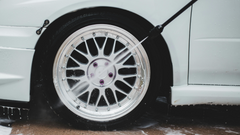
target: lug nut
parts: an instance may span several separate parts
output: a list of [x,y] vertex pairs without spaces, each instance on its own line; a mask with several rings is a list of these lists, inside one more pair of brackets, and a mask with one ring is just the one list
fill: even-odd
[[95,62],[94,64],[93,62],[93,66],[96,67],[99,65]]
[[108,66],[109,63],[107,62],[106,61],[105,66]]
[[113,73],[109,72],[111,73],[108,74],[111,79],[113,77]]
[[102,85],[104,84],[104,80],[102,78],[100,81],[101,86]]

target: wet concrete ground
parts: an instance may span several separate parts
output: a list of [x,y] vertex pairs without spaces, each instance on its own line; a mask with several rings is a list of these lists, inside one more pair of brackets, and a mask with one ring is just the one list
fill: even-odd
[[[17,135],[15,134],[22,135],[63,135],[124,135],[178,135],[186,134],[193,135],[191,134],[198,135],[196,134],[209,135],[227,135],[225,134],[235,135],[240,134],[240,106],[212,106],[208,105],[188,106],[176,107],[172,106],[170,107],[165,104],[158,102],[156,102],[155,108],[148,111],[145,115],[135,122],[133,126],[127,128],[110,131],[88,131],[79,129],[75,129],[67,124],[59,118],[49,109],[43,104],[37,105],[33,108],[29,115],[30,119],[28,121],[27,117],[12,123],[11,126],[12,130],[10,134]],[[0,122],[4,119],[0,119]]]

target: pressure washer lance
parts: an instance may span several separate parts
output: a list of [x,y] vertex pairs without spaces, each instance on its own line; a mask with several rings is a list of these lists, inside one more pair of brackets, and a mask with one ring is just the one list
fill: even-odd
[[159,36],[160,36],[160,35],[166,26],[175,19],[186,10],[196,2],[198,0],[193,0],[191,1],[181,9],[165,22],[161,25],[158,25],[149,31],[149,35],[146,37],[133,47],[124,53],[119,56],[116,60],[105,68],[102,72],[98,73],[97,74],[96,76],[91,79],[90,80],[90,81],[95,79],[98,75],[99,76],[105,72],[110,68],[116,64],[121,60],[126,57],[129,53],[140,45],[149,38],[151,40],[153,40]]
[[166,26],[170,23],[175,19],[186,10],[196,2],[198,0],[193,0],[191,1],[180,10],[176,13],[174,15],[161,25],[157,25],[157,26],[150,30],[148,38],[149,36],[152,40],[153,39],[160,35]]

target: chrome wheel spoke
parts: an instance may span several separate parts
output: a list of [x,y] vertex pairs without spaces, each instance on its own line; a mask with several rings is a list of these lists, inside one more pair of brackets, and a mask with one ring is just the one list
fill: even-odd
[[[117,92],[115,91],[117,91],[125,95],[125,96],[129,95],[127,93],[118,88],[114,85],[112,85],[111,88],[114,92],[115,93]],[[117,100],[117,98],[116,93],[115,96],[116,102]]]
[[123,91],[119,89],[117,89],[115,90],[125,95],[125,96],[129,95]]
[[86,39],[85,41],[83,37],[82,36],[82,40],[84,40],[85,45],[87,52],[88,55],[91,55],[91,58],[92,56],[89,50],[88,43],[87,45]]
[[137,65],[122,65],[120,69],[123,68],[137,68]]
[[80,68],[80,66],[78,67],[71,67],[65,69],[67,70],[82,70],[84,69]]
[[93,60],[94,59],[91,54],[87,54],[82,52],[83,51],[79,51],[79,50],[75,48],[74,50],[83,56],[88,59],[88,62]]
[[95,38],[95,37],[94,35],[93,40],[94,42],[98,52],[98,57],[102,57],[103,55],[103,51],[99,46]]
[[73,92],[74,94],[74,95],[78,97],[81,96],[82,92],[83,93],[88,89],[89,85],[87,82],[82,82],[77,84],[76,85],[73,89],[71,89],[72,94]]
[[87,80],[85,79],[87,78],[83,79],[84,77],[85,76],[81,76],[77,77],[74,76],[70,77],[66,77],[66,79],[77,80]]
[[132,56],[130,52],[129,54],[128,54],[123,58],[119,60],[118,60],[116,64],[121,64],[121,66]]
[[68,57],[73,60],[75,63],[79,65],[81,69],[85,69],[86,68],[86,64],[82,63],[78,61],[74,58],[71,56]]
[[74,91],[72,92],[74,93],[76,97],[80,97],[81,96],[87,92],[92,91],[90,90],[94,88],[92,87],[86,82],[82,83],[81,83],[79,87]]
[[118,89],[113,83],[110,87],[111,90],[113,94],[114,98],[116,102],[117,104],[118,102],[118,101],[115,90]]
[[118,55],[122,56],[119,54],[123,54],[127,48],[128,47],[126,47],[122,48],[123,49],[116,51],[118,52],[113,53],[112,52],[110,56],[109,56],[112,61],[117,60],[119,59],[116,59],[120,56]]
[[110,55],[111,57],[113,55],[115,50],[117,38],[115,38],[114,41],[112,49]]
[[110,105],[108,99],[107,100],[105,93],[103,96],[105,101],[106,101],[107,106],[109,107]]
[[97,107],[102,96],[103,95],[99,95],[97,99],[97,101],[95,105],[95,107]]
[[121,80],[122,82],[132,89],[133,89],[133,86],[126,81],[122,79]]
[[93,89],[93,87],[90,87],[89,90],[89,92],[86,105],[88,105],[90,101],[91,96]]
[[106,36],[103,44],[100,52],[99,51],[100,55],[100,56],[104,56],[104,51],[107,43],[108,37],[106,32]]
[[137,77],[137,74],[130,74],[126,75],[119,75],[118,79],[119,77],[119,80],[123,80],[124,78],[128,78]]

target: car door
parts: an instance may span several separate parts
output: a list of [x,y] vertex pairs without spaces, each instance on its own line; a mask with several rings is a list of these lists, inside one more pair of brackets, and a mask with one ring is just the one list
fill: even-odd
[[189,60],[189,84],[199,84],[222,85],[240,85],[240,7],[240,0],[201,0],[196,4],[195,4],[192,10],[192,18],[190,39]]

